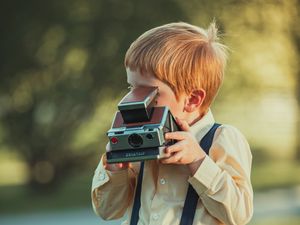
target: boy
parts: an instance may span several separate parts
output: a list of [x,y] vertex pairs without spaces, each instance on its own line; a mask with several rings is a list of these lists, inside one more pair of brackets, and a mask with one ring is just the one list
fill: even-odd
[[[165,138],[178,140],[175,144],[166,148],[167,157],[160,160],[145,161],[138,225],[152,224],[175,225],[179,224],[189,183],[194,188],[198,195],[199,199],[193,221],[193,225],[212,224],[245,224],[250,220],[253,210],[253,193],[250,178],[252,156],[247,142],[241,133],[236,129],[227,125],[220,126],[216,131],[208,156],[199,145],[200,141],[214,124],[214,119],[209,107],[213,101],[222,82],[226,61],[226,47],[218,42],[217,35],[217,30],[213,22],[207,30],[185,23],[180,22],[167,24],[147,31],[132,43],[125,56],[125,65],[127,73],[127,80],[131,88],[143,86],[157,86],[159,91],[157,106],[168,106],[182,131],[166,133]],[[140,163],[107,164],[104,154],[94,174],[92,189],[92,200],[94,211],[104,219],[114,219],[121,218],[128,209],[128,221],[123,224],[129,224],[135,190]],[[106,151],[111,150],[108,144]]]

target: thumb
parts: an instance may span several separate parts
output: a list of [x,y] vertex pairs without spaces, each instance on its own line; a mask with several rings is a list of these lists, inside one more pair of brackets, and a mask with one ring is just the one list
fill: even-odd
[[180,119],[176,117],[177,118],[175,118],[178,125],[181,129],[183,131],[190,131],[190,127],[188,123],[186,122],[188,121],[182,120]]

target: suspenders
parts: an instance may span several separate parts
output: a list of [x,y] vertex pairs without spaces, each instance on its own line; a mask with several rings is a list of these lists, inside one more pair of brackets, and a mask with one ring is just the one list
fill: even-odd
[[[188,190],[183,209],[183,212],[181,218],[180,225],[192,225],[199,197],[197,193],[191,185],[189,184]],[[221,125],[215,123],[211,129],[208,132],[202,139],[200,143],[201,148],[205,151],[207,155],[208,155],[210,147],[211,147],[214,136],[216,129]]]
[[137,225],[139,218],[139,211],[141,203],[140,199],[141,193],[142,183],[143,175],[144,165],[144,161],[142,161],[140,167],[140,171],[139,173],[137,186],[136,188],[134,201],[131,218],[130,225]]
[[[185,201],[183,209],[182,217],[181,218],[180,225],[192,225],[199,197],[197,193],[191,185],[189,183],[187,195]],[[138,181],[137,185],[136,190],[134,201],[131,218],[130,225],[137,225],[139,218],[139,211],[141,204],[140,198],[141,194],[142,183],[144,166],[144,162],[141,162],[140,172],[138,177]],[[214,136],[216,129],[221,125],[216,123],[215,123],[211,129],[205,135],[200,142],[201,147],[206,153],[208,155],[210,147],[211,147]]]

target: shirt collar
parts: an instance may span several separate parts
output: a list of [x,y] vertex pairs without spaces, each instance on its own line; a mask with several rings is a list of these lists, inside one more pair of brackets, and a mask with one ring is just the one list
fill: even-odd
[[198,121],[191,126],[190,129],[191,133],[195,136],[198,141],[200,141],[211,128],[214,124],[215,122],[213,115],[210,109],[209,109],[207,113]]

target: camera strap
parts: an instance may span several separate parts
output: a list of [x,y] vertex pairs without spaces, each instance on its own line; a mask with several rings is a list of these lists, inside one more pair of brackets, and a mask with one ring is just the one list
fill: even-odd
[[[199,197],[197,193],[191,185],[189,184],[187,193],[180,222],[180,225],[192,225]],[[142,182],[143,178],[144,162],[141,162],[140,171],[138,176],[138,180],[136,189],[131,218],[130,225],[137,225],[139,218],[139,212],[141,204],[140,195],[141,197]],[[200,144],[201,148],[205,151],[207,155],[209,154],[209,150],[212,144],[212,143],[216,129],[221,125],[216,123],[215,123],[211,129],[205,135],[200,142]]]

